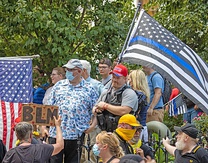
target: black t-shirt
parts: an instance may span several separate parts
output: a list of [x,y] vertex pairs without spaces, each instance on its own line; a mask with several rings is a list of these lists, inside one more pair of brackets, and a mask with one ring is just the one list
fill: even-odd
[[5,145],[3,143],[1,139],[0,142],[0,161],[1,163],[4,157],[6,152],[7,152],[6,149]]
[[173,162],[178,163],[191,163],[189,162],[194,163],[208,163],[208,152],[203,148],[199,146],[196,146],[192,151],[191,153],[186,153],[182,155],[181,156],[181,151],[177,150],[176,148],[175,153],[175,161]]
[[12,149],[7,152],[4,158],[2,163],[44,163],[49,160],[49,159],[51,156],[54,149],[53,145],[47,144],[30,144],[32,145],[24,146],[19,146]]

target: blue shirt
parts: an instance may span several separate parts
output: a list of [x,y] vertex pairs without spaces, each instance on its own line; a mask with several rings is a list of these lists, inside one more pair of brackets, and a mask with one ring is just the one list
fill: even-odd
[[89,76],[86,80],[88,82],[92,84],[92,85],[95,89],[98,94],[99,97],[100,95],[104,89],[104,85],[99,81],[94,79]]
[[35,88],[33,90],[33,103],[39,104],[43,104],[42,101],[44,97],[46,90],[47,89],[43,89],[49,86],[49,83],[46,83],[40,86],[41,87]]
[[[89,128],[89,124],[92,114],[92,109],[98,98],[98,96],[95,90],[90,83],[89,83],[82,79],[80,83],[78,85],[74,86],[70,83],[68,79],[66,79],[58,82],[53,86],[52,91],[48,100],[48,104],[50,105],[54,105],[59,106],[59,115],[62,116],[61,129],[62,129],[63,139],[68,140],[74,140],[78,138],[78,134],[80,137],[81,135],[85,130]],[[56,136],[56,128],[54,127],[50,127],[49,134],[49,136],[55,138]]]
[[[156,72],[155,71],[148,76],[147,77],[148,84],[150,91],[150,105],[152,101],[155,93],[154,94],[154,89],[159,88],[162,90],[163,93],[164,87],[164,81],[162,77],[159,73],[155,74]],[[156,106],[154,107],[157,108],[163,107],[163,103],[162,94]],[[153,76],[154,73],[155,75]]]

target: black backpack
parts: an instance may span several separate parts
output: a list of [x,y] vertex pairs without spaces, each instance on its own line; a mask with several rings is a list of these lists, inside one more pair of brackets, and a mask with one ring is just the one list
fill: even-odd
[[134,90],[137,95],[138,99],[138,107],[137,111],[133,114],[136,116],[138,116],[138,112],[142,110],[144,106],[145,107],[146,107],[148,103],[147,104],[147,99],[146,95],[142,92],[137,90]]
[[159,74],[161,75],[164,81],[164,90],[162,94],[162,97],[164,105],[168,102],[169,102],[170,97],[172,92],[172,85],[170,81],[169,81],[165,78],[160,74],[160,73],[156,72],[152,75],[151,80],[152,83],[152,77],[153,79],[154,75]]

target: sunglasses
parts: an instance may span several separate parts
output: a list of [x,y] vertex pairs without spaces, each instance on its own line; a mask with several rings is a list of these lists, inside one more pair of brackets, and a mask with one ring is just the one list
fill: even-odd
[[136,132],[140,132],[141,133],[142,132],[142,128],[138,128],[137,127]]

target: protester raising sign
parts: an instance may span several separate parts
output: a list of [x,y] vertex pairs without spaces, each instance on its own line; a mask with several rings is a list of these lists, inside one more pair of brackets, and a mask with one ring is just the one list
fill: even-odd
[[21,121],[23,121],[28,122],[34,125],[54,126],[55,126],[54,121],[54,117],[52,116],[58,117],[58,108],[57,106],[43,105],[31,103],[27,104],[22,104],[22,106]]

